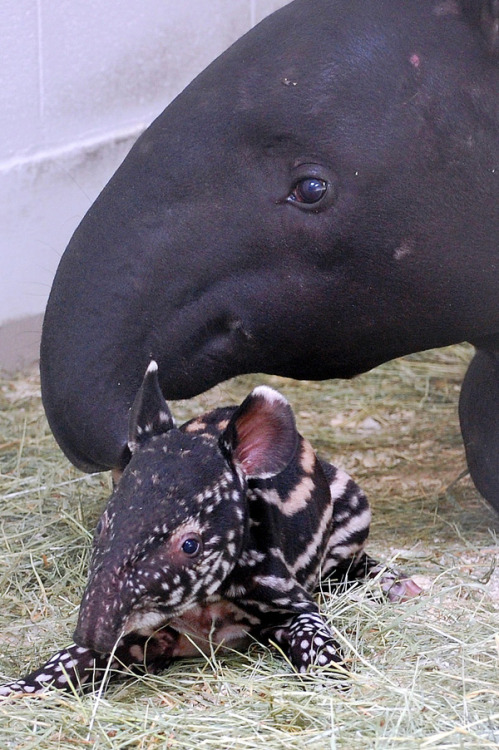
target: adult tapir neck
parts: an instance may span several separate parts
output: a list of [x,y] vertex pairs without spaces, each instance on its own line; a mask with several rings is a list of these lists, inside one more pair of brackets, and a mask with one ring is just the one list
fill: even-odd
[[75,464],[88,471],[120,466],[126,459],[127,415],[148,360],[157,359],[166,398],[187,397],[237,373],[262,371],[308,378],[351,377],[392,358],[418,350],[467,340],[476,343],[499,340],[498,205],[498,75],[487,23],[492,5],[479,15],[456,0],[296,0],[258,25],[212,64],[159,117],[141,137],[77,229],[60,263],[46,312],[41,351],[42,392],[48,419],[61,447]]

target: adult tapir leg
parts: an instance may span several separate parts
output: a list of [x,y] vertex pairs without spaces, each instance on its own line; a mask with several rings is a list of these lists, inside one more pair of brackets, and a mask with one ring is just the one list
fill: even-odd
[[477,350],[466,374],[462,387],[459,406],[459,413],[462,432],[470,474],[479,492],[499,511],[499,345],[497,351]]
[[[499,512],[499,339],[492,342],[491,348],[478,348],[474,357],[470,364],[462,385],[459,406],[459,417],[468,466],[475,485],[484,498]],[[490,60],[499,61],[499,0],[461,0],[461,7],[471,23],[481,31]],[[496,266],[490,270],[497,276]],[[495,233],[497,242],[497,222]],[[499,303],[496,299],[496,308]]]

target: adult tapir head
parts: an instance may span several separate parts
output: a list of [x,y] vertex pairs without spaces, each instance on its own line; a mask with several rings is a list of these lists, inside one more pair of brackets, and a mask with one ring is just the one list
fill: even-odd
[[[351,377],[399,355],[467,340],[492,353],[499,348],[497,0],[296,0],[255,27],[205,70],[144,133],[91,208],[62,256],[45,317],[41,352],[42,395],[50,424],[65,453],[78,466],[88,471],[123,466],[127,459],[127,415],[147,363],[154,356],[167,399],[191,396],[237,373],[261,371],[305,378]],[[478,363],[479,376],[470,376],[467,401],[474,401],[475,386],[481,372],[493,392],[488,398],[487,415],[496,396],[499,410],[499,366],[493,353],[485,378]],[[478,430],[467,404],[461,409],[463,422]],[[489,431],[499,447],[497,419]],[[499,463],[494,492],[499,504]]]

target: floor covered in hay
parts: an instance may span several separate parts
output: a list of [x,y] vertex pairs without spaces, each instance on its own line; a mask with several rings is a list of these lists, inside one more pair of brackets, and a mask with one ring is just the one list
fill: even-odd
[[[41,698],[11,697],[0,702],[0,748],[129,748],[148,750],[166,748],[291,750],[295,749],[499,748],[499,518],[475,491],[466,471],[457,415],[460,382],[472,351],[462,346],[415,355],[383,366],[352,381],[298,382],[271,376],[246,376],[217,387],[201,397],[171,405],[179,422],[214,406],[240,402],[253,386],[265,382],[281,390],[292,403],[300,430],[324,456],[347,469],[367,492],[374,512],[369,549],[372,554],[411,573],[424,590],[420,598],[398,606],[379,601],[375,582],[339,594],[327,589],[320,596],[321,610],[337,633],[352,672],[351,687],[341,692],[328,675],[302,685],[277,654],[256,644],[248,653],[179,662],[162,675],[122,681],[102,696],[61,695],[51,690]],[[2,504],[0,543],[0,683],[17,677],[40,665],[53,652],[70,643],[86,575],[92,532],[111,488],[108,475],[84,476],[72,468],[54,443],[43,414],[35,371],[0,381],[0,491]]]

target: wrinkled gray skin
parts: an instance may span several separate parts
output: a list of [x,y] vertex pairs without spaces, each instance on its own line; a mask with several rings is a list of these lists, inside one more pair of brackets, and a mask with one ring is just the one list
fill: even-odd
[[[394,357],[467,340],[480,349],[464,382],[460,416],[471,474],[483,495],[499,509],[499,427],[498,110],[497,0],[297,0],[262,22],[207,68],[158,118],[141,137],[77,229],[60,263],[46,312],[41,352],[42,397],[53,432],[69,459],[86,472],[124,466],[129,457],[126,446],[128,412],[150,357],[158,360],[162,387],[168,400],[193,395],[237,373],[260,371],[314,379],[352,377]],[[315,204],[303,200],[303,180],[313,177],[325,192]]]

